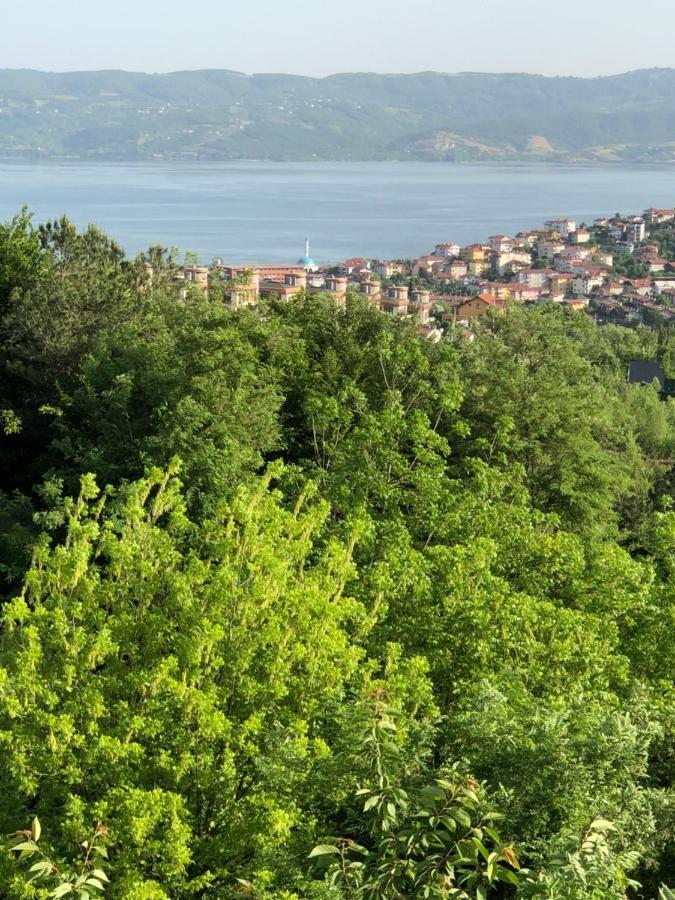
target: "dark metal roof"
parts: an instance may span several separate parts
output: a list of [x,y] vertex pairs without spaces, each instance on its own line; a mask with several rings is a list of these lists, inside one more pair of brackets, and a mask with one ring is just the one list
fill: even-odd
[[632,360],[629,362],[628,375],[628,383],[651,384],[655,378],[659,381],[662,391],[665,383],[665,373],[663,367],[659,364],[650,360]]

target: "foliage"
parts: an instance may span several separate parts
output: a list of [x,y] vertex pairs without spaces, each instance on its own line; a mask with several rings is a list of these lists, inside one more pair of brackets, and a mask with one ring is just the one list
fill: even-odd
[[460,779],[454,772],[418,789],[412,794],[397,783],[400,751],[395,739],[395,711],[380,703],[376,704],[372,723],[361,744],[371,783],[356,793],[364,800],[363,811],[373,816],[369,829],[370,847],[365,847],[347,838],[319,845],[311,851],[310,858],[336,859],[328,872],[330,883],[342,885],[345,895],[372,898],[390,898],[410,896],[434,898],[486,898],[489,888],[501,882],[518,886],[517,870],[521,867],[512,848],[501,843],[492,823],[498,814],[485,811],[482,787],[470,778]]
[[607,328],[550,304],[512,309],[477,326],[472,342],[457,333],[436,344],[420,339],[413,322],[383,315],[355,294],[338,310],[329,296],[309,295],[234,311],[178,278],[175,253],[156,246],[133,261],[96,228],[79,232],[66,219],[37,228],[24,213],[0,229],[2,359],[0,366],[0,824],[6,833],[37,817],[50,841],[36,844],[54,870],[28,885],[18,853],[0,854],[0,884],[8,900],[37,900],[56,887],[57,870],[74,878],[74,852],[93,821],[107,823],[106,895],[118,899],[258,896],[262,900],[338,900],[350,896],[532,896],[607,899],[655,895],[675,878],[675,690],[675,515],[673,509],[674,406],[654,389],[625,383],[629,359],[656,359],[672,374],[675,339],[667,330]]
[[36,856],[40,858],[28,869],[28,884],[34,881],[48,881],[50,885],[55,885],[48,895],[53,898],[57,898],[74,895],[84,900],[102,895],[109,880],[104,869],[108,853],[101,841],[108,832],[103,823],[98,823],[92,837],[82,842],[83,858],[79,866],[79,870],[71,874],[61,869],[39,846],[41,827],[39,819],[34,817],[31,829],[17,832],[15,841],[10,848],[20,862],[28,861]]

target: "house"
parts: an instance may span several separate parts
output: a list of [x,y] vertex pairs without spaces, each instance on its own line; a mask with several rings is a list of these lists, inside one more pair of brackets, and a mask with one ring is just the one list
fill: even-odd
[[574,311],[583,311],[589,306],[589,299],[586,297],[576,297],[574,298],[564,299],[561,301],[561,305]]
[[489,263],[486,260],[472,259],[468,261],[468,274],[479,277],[487,273],[490,267]]
[[506,235],[500,234],[489,237],[490,249],[492,253],[502,253],[511,251],[514,247],[514,240]]
[[579,269],[590,256],[590,252],[585,248],[570,248],[563,251],[555,257],[553,265],[556,271],[564,273],[574,273]]
[[379,303],[381,295],[380,291],[381,285],[379,281],[371,278],[364,278],[359,285],[360,292],[364,294],[372,304],[379,307]]
[[436,254],[419,257],[414,263],[412,267],[412,275],[418,275],[424,272],[433,275],[437,274],[446,264],[446,258]]
[[430,319],[431,301],[431,293],[426,290],[416,289],[409,292],[410,296],[409,313],[416,315],[417,319],[422,325],[426,325]]
[[260,281],[256,272],[250,270],[244,275],[240,275],[235,279],[229,281],[221,282],[223,293],[223,299],[226,305],[232,308],[238,308],[244,306],[255,306],[258,302],[260,295]]
[[639,243],[644,240],[646,232],[646,227],[644,219],[640,217],[635,217],[631,216],[628,219],[626,227],[626,239],[634,243]]
[[543,289],[548,285],[550,278],[548,270],[544,269],[537,269],[529,268],[520,271],[516,274],[515,279],[517,283],[526,285],[532,287]]
[[621,281],[613,279],[604,284],[599,292],[600,295],[604,297],[611,297],[620,296],[623,292],[624,288]]
[[592,255],[592,248],[585,246],[568,246],[557,255],[556,259],[560,258],[565,259],[575,259],[590,260]]
[[544,223],[547,228],[549,228],[563,236],[564,238],[568,238],[577,228],[575,221],[567,218],[559,218],[550,220]]
[[572,289],[575,295],[586,295],[593,292],[596,288],[600,288],[603,284],[605,280],[605,273],[602,268],[589,266],[575,274],[575,277],[572,283]]
[[453,243],[440,243],[435,245],[434,254],[446,258],[453,258],[458,256],[460,251],[460,245]]
[[597,314],[600,322],[626,325],[631,324],[632,315],[620,301],[613,299],[594,300],[593,307]]
[[408,315],[409,309],[409,290],[407,286],[391,285],[382,296],[380,300],[380,307],[383,312],[394,315]]
[[634,294],[640,297],[647,297],[651,292],[652,286],[652,282],[650,278],[636,279],[622,278],[623,290],[624,295],[629,294]]
[[261,297],[274,297],[284,300],[289,300],[304,291],[306,287],[306,280],[303,284],[299,276],[287,275],[283,281],[278,281],[271,279],[261,279],[259,283],[259,292]]
[[433,343],[437,343],[441,340],[443,335],[441,330],[434,326],[422,325],[417,330],[418,334]]
[[492,310],[500,312],[504,311],[507,303],[498,299],[493,295],[485,293],[473,297],[467,298],[456,307],[456,317],[458,321],[468,321],[482,317]]
[[188,283],[206,290],[208,287],[210,269],[206,266],[187,266],[182,269],[184,280]]
[[667,288],[658,291],[659,300],[672,307],[675,306],[675,289],[671,288]]
[[356,257],[345,260],[339,267],[344,274],[351,275],[370,270],[370,262],[368,259],[361,257]]
[[389,278],[396,274],[403,272],[403,266],[398,263],[390,261],[377,261],[374,266],[374,272],[382,278]]
[[535,246],[539,238],[537,231],[522,231],[517,233],[516,238],[518,245],[531,249]]
[[629,363],[627,379],[629,383],[645,385],[651,385],[655,378],[659,382],[661,391],[665,385],[665,372],[662,366],[655,361],[641,359],[643,360],[631,360]]
[[591,232],[585,229],[580,228],[573,232],[571,234],[569,238],[570,244],[575,245],[581,245],[589,243],[591,239]]
[[343,308],[345,304],[348,280],[345,276],[328,276],[325,280],[324,290],[329,293],[338,308]]
[[511,287],[511,298],[520,302],[528,303],[536,301],[542,296],[542,289],[528,285],[512,284]]
[[537,256],[540,258],[544,258],[552,262],[557,254],[561,253],[565,248],[565,244],[559,241],[542,241],[537,246]]
[[497,282],[482,280],[472,287],[472,291],[475,295],[488,294],[493,296],[500,300],[508,300],[513,299],[513,292],[516,285],[512,282]]
[[460,249],[460,258],[464,259],[467,263],[472,262],[484,262],[487,260],[490,247],[482,244],[474,243]]
[[675,209],[671,208],[660,209],[658,208],[650,208],[644,211],[644,219],[650,224],[657,225],[666,223],[675,219]]
[[466,262],[460,259],[455,259],[447,266],[446,270],[452,280],[457,280],[468,273],[468,268]]
[[259,264],[250,264],[227,265],[221,264],[214,267],[228,280],[232,280],[246,272],[251,272],[257,275],[260,280],[268,280],[281,282],[286,274],[307,274],[305,267],[299,265]]
[[530,251],[522,249],[514,248],[510,250],[494,252],[492,254],[492,266],[496,274],[502,275],[515,272],[527,267],[531,266],[532,260]]
[[549,274],[548,289],[552,298],[565,296],[571,288],[574,277],[571,273],[563,273],[552,271]]

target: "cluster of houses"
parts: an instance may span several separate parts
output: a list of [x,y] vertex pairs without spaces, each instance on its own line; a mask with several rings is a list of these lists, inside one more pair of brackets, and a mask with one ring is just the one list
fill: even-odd
[[[343,306],[349,291],[358,292],[384,313],[415,318],[422,332],[437,339],[442,333],[438,326],[450,323],[466,326],[490,311],[503,311],[512,303],[532,304],[551,300],[573,310],[590,310],[599,321],[633,325],[643,321],[648,309],[667,320],[675,318],[675,260],[662,257],[660,242],[650,236],[671,229],[675,243],[675,209],[651,209],[642,214],[595,219],[591,225],[580,225],[568,218],[558,218],[545,222],[543,227],[511,236],[498,233],[485,242],[462,246],[449,242],[435,245],[433,252],[413,260],[381,260],[356,257],[332,266],[319,267],[311,260],[307,241],[304,254],[295,265],[227,265],[217,258],[210,267],[189,265],[182,270],[185,281],[205,288],[215,283],[222,286],[224,301],[233,307],[256,304],[263,297],[289,299],[302,292],[321,292],[331,295],[338,306]],[[628,267],[615,265],[617,259],[632,261],[633,277],[619,273]]]

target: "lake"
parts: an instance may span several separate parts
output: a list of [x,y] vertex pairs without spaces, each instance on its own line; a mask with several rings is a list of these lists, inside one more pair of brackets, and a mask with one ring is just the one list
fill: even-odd
[[604,214],[640,212],[648,206],[675,206],[675,168],[662,167],[507,165],[457,165],[438,163],[282,163],[248,162],[115,164],[53,163],[37,164],[0,162],[0,219],[7,219],[26,203],[39,221],[65,213],[80,226],[94,221],[132,253],[154,242],[194,251],[206,262],[216,255],[233,262],[294,262],[302,253],[305,234],[310,236],[312,255],[320,262],[336,261],[355,255],[389,258],[416,256],[430,251],[439,240],[467,244],[497,233],[511,233],[540,225],[546,219],[564,214],[583,222]]

